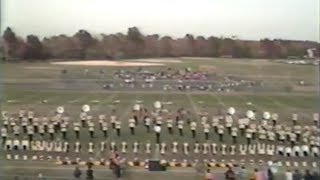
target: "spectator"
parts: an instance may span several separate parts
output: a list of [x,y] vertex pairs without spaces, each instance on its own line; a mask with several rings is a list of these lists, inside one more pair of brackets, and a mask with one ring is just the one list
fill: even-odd
[[274,180],[274,176],[272,171],[269,167],[268,169],[267,172],[267,179],[270,180]]
[[258,169],[254,169],[254,172],[251,174],[250,179],[251,180],[258,180]]
[[286,180],[293,180],[293,175],[291,171],[289,170],[288,169],[285,173]]
[[210,169],[207,169],[206,173],[205,174],[205,178],[203,179],[208,180],[214,180],[213,175],[210,171]]
[[239,180],[246,180],[247,178],[247,172],[244,166],[242,166],[238,174],[239,178]]
[[304,180],[313,180],[313,178],[309,170],[308,169],[305,171]]
[[231,167],[228,167],[228,169],[225,174],[225,179],[228,180],[235,180],[235,174]]
[[296,169],[293,174],[293,180],[302,180],[302,175],[298,169]]
[[76,166],[74,171],[73,174],[75,179],[80,179],[81,177],[82,172],[81,171],[78,166]]
[[94,178],[93,174],[93,170],[91,169],[91,165],[89,165],[86,173],[87,176],[87,180],[93,180]]
[[111,160],[110,165],[110,169],[112,169],[114,174],[115,174],[115,175],[118,180],[121,176],[121,169],[119,160],[119,156],[118,154],[114,154],[112,158],[111,156],[110,162]]

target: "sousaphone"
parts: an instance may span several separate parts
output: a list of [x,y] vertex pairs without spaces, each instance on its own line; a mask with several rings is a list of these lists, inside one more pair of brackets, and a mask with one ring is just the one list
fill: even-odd
[[82,106],[82,111],[85,112],[89,112],[90,110],[90,106],[86,104]]
[[58,106],[56,110],[57,114],[61,114],[64,113],[65,110],[63,106],[59,106],[59,108]]

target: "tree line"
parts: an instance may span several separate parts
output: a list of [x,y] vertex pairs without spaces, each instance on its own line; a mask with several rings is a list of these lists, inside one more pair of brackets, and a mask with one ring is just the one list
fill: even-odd
[[310,48],[316,48],[319,53],[319,43],[310,41],[298,41],[278,39],[270,39],[266,38],[258,41],[241,40],[234,37],[219,37],[211,36],[207,38],[200,36],[195,37],[191,34],[186,34],[184,37],[175,39],[169,36],[160,37],[158,34],[148,35],[143,35],[137,27],[129,27],[126,34],[121,33],[113,34],[101,34],[97,37],[84,30],[80,30],[72,36],[62,35],[47,37],[40,40],[36,35],[28,35],[25,40],[16,35],[10,27],[5,29],[0,42],[0,49],[3,53],[3,59],[8,60],[34,60],[57,59],[115,59],[162,57],[178,57],[182,56],[205,57],[222,57],[245,58],[272,58],[270,59],[280,58],[295,57],[300,58],[306,55],[306,50]]

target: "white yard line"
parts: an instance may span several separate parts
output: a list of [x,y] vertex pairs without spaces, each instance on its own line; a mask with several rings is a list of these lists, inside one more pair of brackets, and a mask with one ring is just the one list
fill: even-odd
[[221,100],[218,96],[218,95],[215,94],[211,92],[209,93],[211,97],[215,98],[217,100],[218,104],[222,105],[224,108],[227,108],[227,105],[222,101]]
[[103,105],[103,104],[112,102],[113,99],[119,95],[116,93],[114,93],[110,95],[105,99],[98,99],[99,101],[99,103],[94,105],[93,106],[92,110],[95,111],[99,111]]
[[[247,98],[246,98],[241,95],[236,94],[237,97],[241,98],[244,102],[246,106],[251,106],[255,108],[253,109],[255,109],[262,112],[265,111],[262,109],[264,108],[259,105],[253,103]],[[251,102],[251,105],[247,105],[248,102]]]
[[290,113],[297,113],[303,117],[308,118],[310,118],[311,115],[303,112],[301,111],[299,111],[299,109],[289,105],[290,104],[284,104],[280,102],[273,98],[267,97],[266,98],[270,99],[273,103],[278,105],[279,106],[289,109],[291,110],[289,111],[293,111]]
[[[73,165],[65,166],[67,165],[62,165],[62,167],[54,167],[36,166],[31,166],[30,165],[21,167],[15,166],[4,166],[1,168],[6,169],[26,169],[43,170],[74,170],[74,166]],[[167,172],[190,173],[195,173],[195,171],[191,171],[195,169],[193,168],[190,168],[186,169],[171,169]],[[147,169],[141,168],[129,168],[125,170],[127,171],[136,172],[143,172],[150,173]],[[108,170],[107,166],[99,168],[94,168],[94,171],[104,171],[102,172],[111,171],[109,170]],[[68,178],[70,178],[69,176]]]
[[198,116],[199,111],[197,106],[195,104],[190,95],[190,93],[186,93],[186,95],[191,105],[196,116],[197,118]]

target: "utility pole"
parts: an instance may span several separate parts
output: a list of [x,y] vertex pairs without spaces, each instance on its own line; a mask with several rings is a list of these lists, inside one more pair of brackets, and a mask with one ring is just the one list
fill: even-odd
[[[315,61],[317,62],[316,66],[317,64],[317,78],[316,76],[317,82],[317,103],[315,103],[319,106],[317,108],[318,110],[319,115],[320,113],[320,58],[319,58]],[[318,122],[318,126],[320,129],[320,122]],[[320,137],[320,134],[319,135]]]

